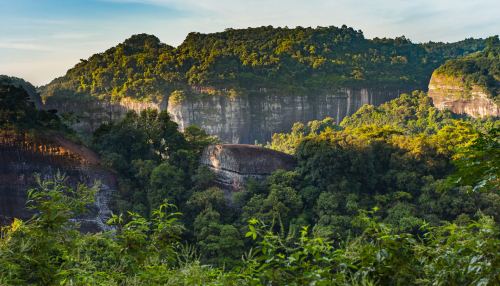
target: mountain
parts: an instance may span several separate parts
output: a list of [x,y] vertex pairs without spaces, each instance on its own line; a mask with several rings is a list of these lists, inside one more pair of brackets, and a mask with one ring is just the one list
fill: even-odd
[[[416,44],[403,37],[392,39],[382,38],[366,39],[362,32],[346,26],[339,27],[295,28],[275,28],[268,26],[248,29],[228,29],[223,32],[210,34],[190,33],[181,45],[175,48],[162,43],[154,36],[143,34],[133,36],[117,46],[83,60],[61,77],[40,89],[47,106],[74,115],[74,123],[83,131],[93,131],[100,123],[111,121],[122,116],[124,111],[132,109],[137,111],[147,108],[166,109],[170,94],[178,106],[169,110],[181,127],[193,124],[198,125],[227,142],[242,143],[268,140],[272,133],[287,130],[293,122],[319,119],[328,114],[339,121],[359,108],[365,103],[378,104],[394,98],[401,93],[415,89],[425,89],[433,70],[447,60],[472,53],[484,49],[485,41],[481,39],[469,39],[454,43],[434,43]],[[274,119],[274,125],[268,127],[266,121],[280,112],[284,115]]]
[[434,104],[439,108],[444,109],[449,109],[455,113],[462,114],[466,114],[475,117],[495,116],[496,117],[500,116],[500,44],[498,36],[488,39],[487,47],[484,51],[475,53],[465,57],[448,61],[443,65],[436,69],[432,76],[429,86],[429,94],[433,99]]

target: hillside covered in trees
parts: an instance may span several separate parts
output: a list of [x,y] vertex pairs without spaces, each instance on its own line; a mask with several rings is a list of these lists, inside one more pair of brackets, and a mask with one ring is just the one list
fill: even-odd
[[486,46],[483,39],[468,39],[454,43],[432,43],[416,44],[403,37],[392,39],[382,38],[366,39],[361,31],[349,27],[285,28],[267,27],[240,29],[228,29],[223,32],[210,34],[190,33],[181,45],[175,48],[162,43],[155,36],[144,34],[135,35],[115,47],[80,62],[67,72],[65,76],[56,79],[41,89],[43,97],[89,96],[117,100],[126,97],[142,100],[156,101],[176,90],[203,92],[220,92],[235,95],[246,90],[278,90],[299,92],[336,87],[363,87],[396,88],[408,90],[425,88],[433,70],[447,60],[482,50]]
[[[500,281],[500,244],[499,240],[500,204],[499,174],[500,170],[498,120],[458,119],[448,112],[437,110],[424,92],[413,92],[377,107],[367,105],[337,125],[330,119],[296,124],[290,132],[274,135],[268,147],[292,154],[297,158],[297,167],[290,171],[277,171],[264,181],[250,181],[243,191],[227,195],[216,186],[212,172],[199,166],[200,151],[215,140],[194,126],[180,133],[167,113],[147,110],[138,114],[131,112],[124,119],[101,126],[91,137],[91,147],[98,152],[107,166],[117,171],[120,189],[115,200],[115,214],[109,222],[114,231],[91,234],[81,234],[72,220],[92,199],[95,188],[80,186],[77,193],[59,177],[42,181],[29,192],[29,205],[36,213],[29,221],[15,220],[10,226],[2,228],[0,241],[0,284],[13,285],[266,285],[429,285],[497,285]],[[11,122],[14,115],[24,123],[26,104],[7,104],[1,114]]]

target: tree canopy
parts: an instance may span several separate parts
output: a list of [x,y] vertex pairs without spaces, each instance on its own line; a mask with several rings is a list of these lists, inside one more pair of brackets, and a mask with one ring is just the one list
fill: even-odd
[[84,98],[88,96],[118,100],[124,97],[156,101],[176,90],[184,90],[190,93],[236,93],[247,90],[273,90],[300,92],[338,87],[390,87],[408,90],[426,87],[432,71],[447,60],[482,50],[486,46],[483,39],[468,39],[454,43],[434,43],[416,44],[403,37],[392,39],[382,38],[366,39],[361,31],[345,26],[340,27],[294,28],[277,28],[266,26],[257,28],[233,29],[211,34],[190,33],[181,45],[175,48],[162,43],[155,36],[144,34],[135,35],[116,46],[80,62],[67,72],[65,76],[56,79],[41,89],[43,98],[57,97]]

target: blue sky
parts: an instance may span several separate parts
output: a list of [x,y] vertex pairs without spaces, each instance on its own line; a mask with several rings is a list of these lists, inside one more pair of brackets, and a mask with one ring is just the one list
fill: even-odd
[[165,43],[176,46],[181,43],[187,33],[192,31],[203,32],[221,31],[228,27],[241,28],[268,25],[293,27],[298,26],[338,26],[345,24],[364,31],[366,37],[391,37],[404,35],[415,42],[438,41],[455,41],[470,37],[486,37],[500,33],[500,1],[496,0],[298,0],[0,0],[0,73],[22,77],[36,85],[46,84],[55,77],[64,75],[66,71],[82,59],[113,46],[136,33],[148,33],[156,35]]

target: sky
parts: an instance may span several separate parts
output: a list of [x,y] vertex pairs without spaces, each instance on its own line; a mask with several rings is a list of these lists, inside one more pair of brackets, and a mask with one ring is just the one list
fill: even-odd
[[134,34],[147,33],[156,35],[162,42],[175,46],[179,45],[190,31],[206,33],[222,31],[227,28],[242,28],[272,25],[293,27],[340,26],[344,24],[363,31],[366,38],[405,36],[415,42],[439,41],[448,42],[458,41],[470,37],[484,37],[500,34],[500,0],[494,0],[217,0],[0,0],[0,73],[23,78],[38,86],[45,84],[62,75],[82,59],[86,59],[95,53],[102,52]]

